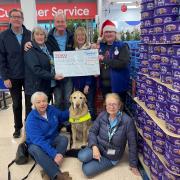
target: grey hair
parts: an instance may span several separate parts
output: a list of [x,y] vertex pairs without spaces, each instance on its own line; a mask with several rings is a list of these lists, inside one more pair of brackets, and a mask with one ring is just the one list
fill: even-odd
[[35,104],[37,97],[42,96],[46,99],[47,103],[48,101],[48,96],[43,92],[35,92],[31,97],[32,109],[35,109]]
[[47,37],[48,35],[47,31],[42,27],[41,26],[37,26],[33,28],[32,33],[31,40],[35,40],[34,37],[35,32],[43,33],[45,36],[45,41],[47,41]]
[[63,12],[59,12],[54,15],[54,20],[58,17],[64,17],[62,18],[66,21],[67,20],[66,16]]

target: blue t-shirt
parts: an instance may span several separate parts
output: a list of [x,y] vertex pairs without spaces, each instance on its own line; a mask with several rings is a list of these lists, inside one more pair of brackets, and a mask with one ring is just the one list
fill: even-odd
[[61,51],[65,51],[66,45],[67,36],[67,32],[65,31],[64,35],[60,36],[62,35],[57,35],[56,31],[55,33],[54,31],[54,37],[56,40]]

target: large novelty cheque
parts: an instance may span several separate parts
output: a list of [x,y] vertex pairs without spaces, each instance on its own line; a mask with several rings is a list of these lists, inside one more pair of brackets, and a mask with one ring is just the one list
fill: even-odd
[[100,73],[99,63],[98,56],[98,50],[96,49],[91,49],[93,50],[88,50],[70,51],[55,51],[54,54],[54,60],[55,70],[56,74],[61,74],[65,77],[81,76],[94,75],[99,75]]

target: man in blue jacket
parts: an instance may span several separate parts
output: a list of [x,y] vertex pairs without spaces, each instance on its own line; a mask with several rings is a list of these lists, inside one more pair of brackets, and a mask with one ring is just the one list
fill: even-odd
[[28,41],[30,41],[31,36],[31,32],[24,27],[26,26],[23,26],[23,20],[24,20],[22,11],[18,9],[12,9],[9,13],[9,21],[10,25],[9,28],[0,34],[0,73],[5,86],[9,88],[13,103],[14,123],[15,132],[13,133],[13,137],[15,138],[19,138],[20,136],[20,131],[23,125],[22,122],[22,88],[24,85],[24,65],[23,54],[24,44]]

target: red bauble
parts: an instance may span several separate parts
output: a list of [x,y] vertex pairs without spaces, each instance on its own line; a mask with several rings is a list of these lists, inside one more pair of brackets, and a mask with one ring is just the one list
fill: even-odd
[[121,11],[124,12],[128,11],[127,10],[127,7],[124,3],[121,7]]

